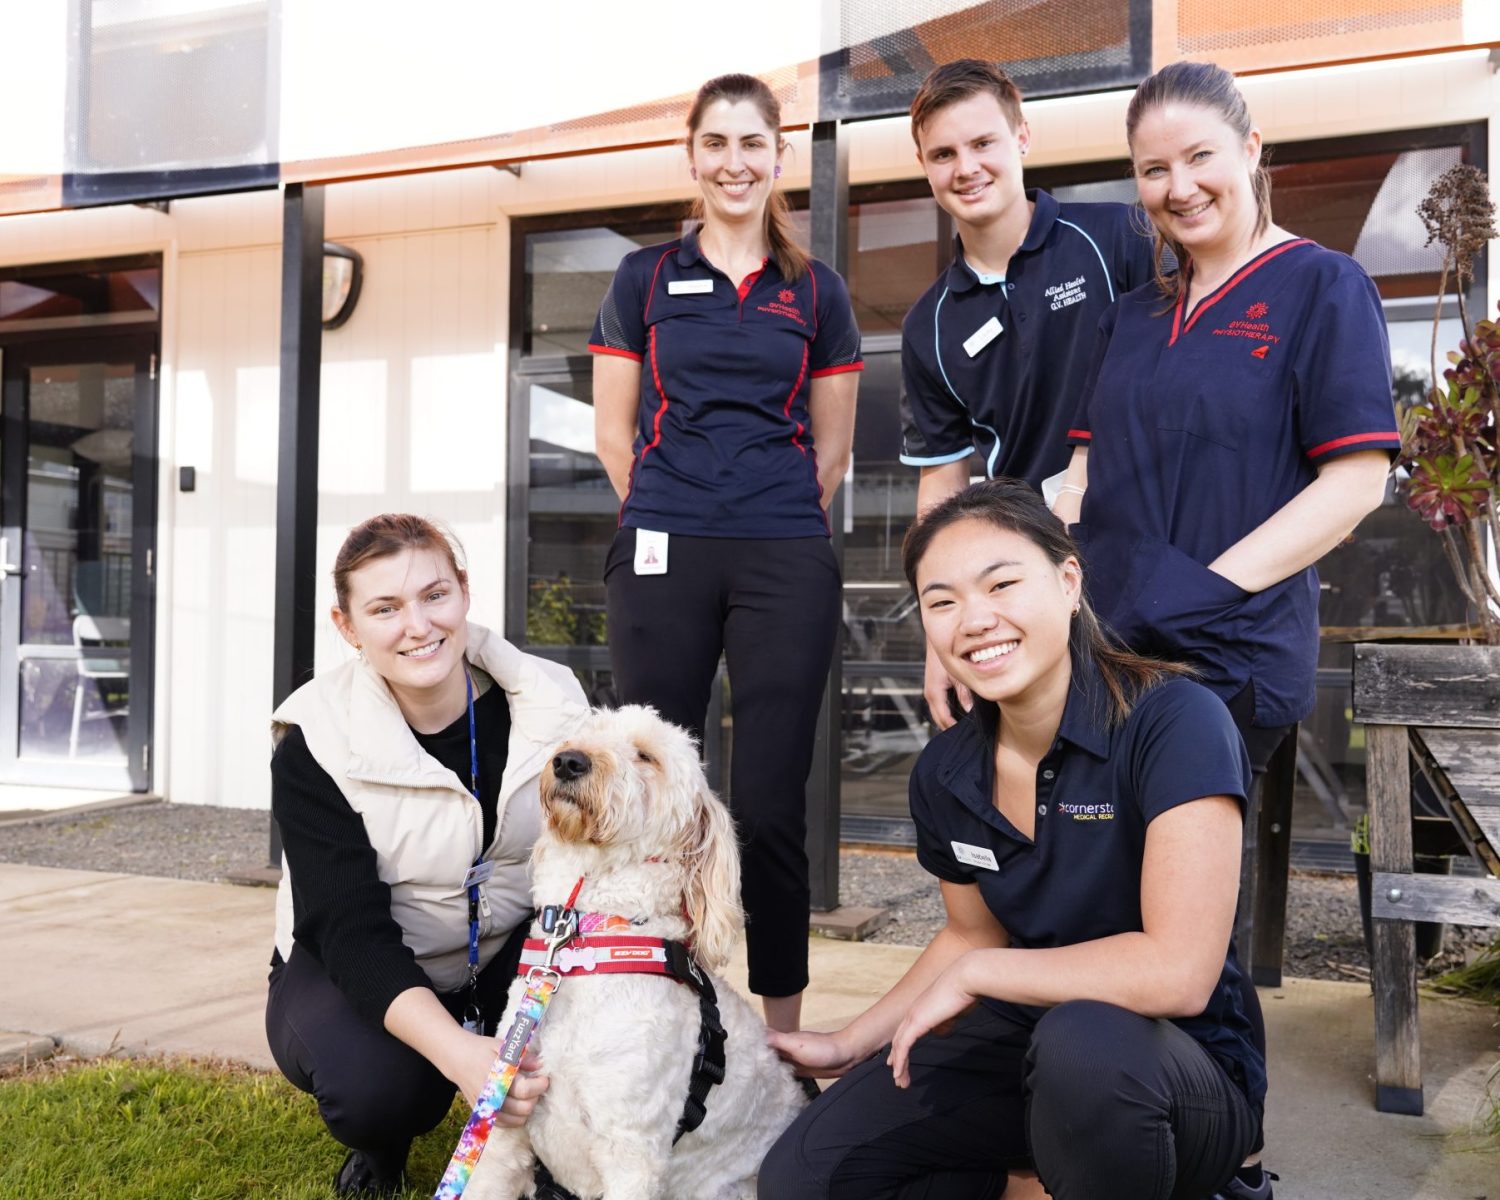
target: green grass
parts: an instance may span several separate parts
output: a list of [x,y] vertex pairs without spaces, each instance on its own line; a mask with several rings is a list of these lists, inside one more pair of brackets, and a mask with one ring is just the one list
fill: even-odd
[[1461,996],[1500,1008],[1500,939],[1497,939],[1466,966],[1447,973],[1430,982],[1429,987],[1433,990],[1446,995]]
[[[0,1078],[0,1196],[8,1200],[59,1200],[64,1197],[98,1197],[113,1200],[243,1200],[248,1197],[282,1200],[326,1200],[333,1195],[330,1183],[346,1152],[325,1131],[311,1099],[280,1077],[217,1061],[107,1059],[39,1065]],[[457,1100],[445,1123],[415,1144],[409,1165],[410,1200],[431,1196],[467,1116]]]

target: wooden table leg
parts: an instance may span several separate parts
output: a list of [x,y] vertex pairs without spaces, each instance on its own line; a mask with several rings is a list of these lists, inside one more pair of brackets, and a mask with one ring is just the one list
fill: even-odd
[[[1372,970],[1375,1016],[1377,1110],[1419,1116],[1423,1111],[1413,922],[1376,918],[1372,924],[1374,950]],[[1383,873],[1410,874],[1413,868],[1408,737],[1406,726],[1367,724],[1366,739],[1372,875]]]

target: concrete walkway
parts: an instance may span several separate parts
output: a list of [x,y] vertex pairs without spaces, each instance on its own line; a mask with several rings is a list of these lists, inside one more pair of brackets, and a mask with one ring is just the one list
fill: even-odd
[[[73,1053],[163,1053],[222,1056],[273,1070],[261,1020],[273,922],[273,891],[121,875],[0,864],[0,1031],[0,1056],[35,1050],[38,1038],[51,1037]],[[1419,1119],[1379,1114],[1373,1109],[1373,1007],[1366,985],[1292,980],[1286,987],[1262,992],[1270,1036],[1272,1089],[1267,1112],[1268,1164],[1281,1175],[1277,1200],[1500,1200],[1500,1152],[1463,1153],[1455,1136],[1480,1109],[1486,1075],[1500,1062],[1500,1032],[1494,1011],[1456,1002],[1423,1000],[1421,1013],[1427,1114]],[[859,1012],[896,979],[917,952],[911,948],[814,940],[807,1026],[831,1028]],[[743,987],[743,961],[731,975]]]

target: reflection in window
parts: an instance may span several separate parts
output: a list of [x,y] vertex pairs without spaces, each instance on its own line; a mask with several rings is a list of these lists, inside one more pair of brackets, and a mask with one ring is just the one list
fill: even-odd
[[[934,199],[927,197],[850,205],[849,289],[859,327],[865,335],[900,331],[901,323],[912,304],[935,279],[940,269],[937,244],[938,212]],[[949,251],[943,247],[944,263]]]
[[157,266],[110,270],[61,269],[50,267],[13,269],[0,276],[0,323],[97,317],[113,314],[137,314],[143,318],[151,318],[160,308],[161,271]]
[[550,356],[587,353],[587,341],[596,314],[620,261],[632,250],[677,236],[679,225],[677,221],[652,221],[624,232],[602,225],[531,234],[526,239],[525,261],[528,289],[528,330],[524,353],[530,356]]
[[618,501],[594,450],[593,409],[588,397],[589,378],[581,375],[564,375],[528,384],[529,414],[530,532],[527,568],[526,643],[534,647],[604,646],[607,642],[602,572],[605,553],[615,532]]

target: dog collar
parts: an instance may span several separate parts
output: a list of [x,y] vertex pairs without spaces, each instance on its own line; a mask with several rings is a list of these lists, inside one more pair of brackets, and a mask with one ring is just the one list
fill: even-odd
[[[551,968],[563,976],[621,974],[651,974],[668,976],[702,994],[708,981],[685,943],[667,939],[620,934],[606,934],[574,938],[555,953]],[[523,976],[546,961],[548,943],[543,939],[529,938],[524,942],[517,973]]]

